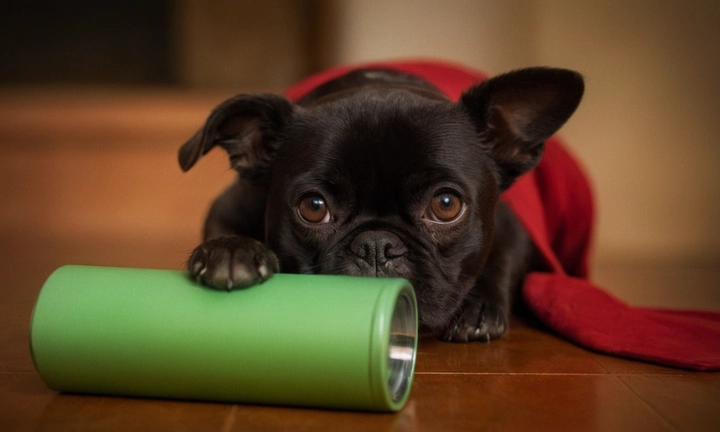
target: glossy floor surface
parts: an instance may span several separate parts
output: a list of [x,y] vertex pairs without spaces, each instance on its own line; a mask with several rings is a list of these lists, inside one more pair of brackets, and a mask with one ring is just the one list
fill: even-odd
[[[181,174],[174,157],[178,145],[192,134],[220,98],[157,93],[123,94],[7,93],[0,100],[0,245],[0,431],[30,430],[247,431],[323,431],[463,431],[467,430],[578,431],[720,431],[720,373],[696,373],[611,357],[587,351],[551,334],[531,321],[515,319],[510,332],[500,340],[489,343],[451,344],[424,337],[420,342],[415,381],[408,405],[397,414],[387,414],[62,394],[47,389],[34,369],[28,347],[28,333],[33,304],[44,281],[55,268],[65,264],[79,264],[180,269],[198,240],[201,221],[211,199],[233,177],[221,152],[212,152],[188,174]],[[618,263],[597,267],[596,280],[621,298],[637,305],[720,309],[720,268],[712,263],[700,265]]]

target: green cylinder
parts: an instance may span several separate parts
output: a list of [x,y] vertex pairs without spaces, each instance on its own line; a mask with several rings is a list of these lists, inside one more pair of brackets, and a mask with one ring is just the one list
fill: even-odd
[[307,406],[396,412],[406,403],[412,383],[417,347],[417,306],[412,286],[403,279],[360,278],[347,276],[278,274],[262,284],[226,293],[201,287],[181,271],[78,266],[64,266],[54,272],[45,283],[36,302],[31,325],[30,344],[35,367],[46,384],[54,390],[78,393],[204,400],[242,403]]

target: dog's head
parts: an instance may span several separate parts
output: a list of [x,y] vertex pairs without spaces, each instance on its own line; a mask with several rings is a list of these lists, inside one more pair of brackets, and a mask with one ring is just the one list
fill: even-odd
[[413,283],[420,306],[420,323],[427,328],[439,328],[448,322],[482,271],[493,241],[493,214],[500,193],[541,160],[545,140],[567,120],[578,105],[583,91],[583,79],[574,72],[559,69],[533,68],[505,74],[468,89],[457,103],[420,89],[374,86],[328,96],[302,107],[275,95],[244,95],[228,100],[213,112],[204,128],[180,150],[182,169],[189,169],[203,153],[220,144],[229,154],[233,167],[245,178],[267,191],[266,214],[266,241],[279,258],[284,272],[404,277]]

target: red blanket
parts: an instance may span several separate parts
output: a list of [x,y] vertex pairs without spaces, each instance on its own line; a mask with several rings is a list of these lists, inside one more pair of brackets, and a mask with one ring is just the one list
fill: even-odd
[[[549,138],[542,161],[537,168],[519,179],[502,197],[514,210],[542,255],[549,271],[531,273],[524,282],[523,295],[530,309],[547,325],[561,335],[585,347],[602,352],[677,367],[699,370],[720,370],[720,313],[711,312],[660,310],[632,307],[613,297],[592,283],[588,275],[588,260],[593,218],[592,194],[586,175],[557,138]],[[486,79],[486,75],[460,66],[437,62],[409,61],[336,67],[312,76],[286,90],[287,98],[296,101],[319,85],[360,67],[379,67],[390,68],[424,77],[455,101],[465,89]]]

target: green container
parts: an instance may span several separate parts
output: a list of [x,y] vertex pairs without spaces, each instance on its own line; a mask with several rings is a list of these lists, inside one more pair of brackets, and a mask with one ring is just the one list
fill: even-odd
[[180,271],[77,266],[65,266],[55,271],[42,287],[32,317],[30,343],[35,367],[49,388],[66,392],[265,404],[294,405],[362,410],[397,411],[406,403],[412,383],[417,347],[417,310],[412,286],[404,279],[383,279],[342,276],[277,274],[261,285],[226,293],[201,287]]

